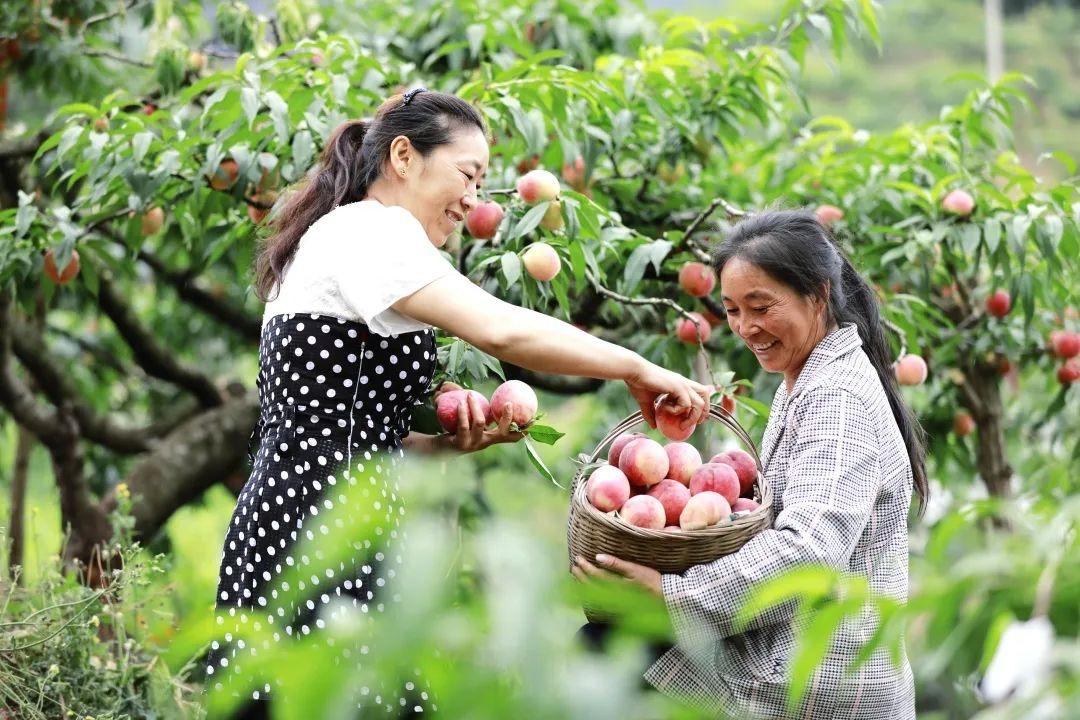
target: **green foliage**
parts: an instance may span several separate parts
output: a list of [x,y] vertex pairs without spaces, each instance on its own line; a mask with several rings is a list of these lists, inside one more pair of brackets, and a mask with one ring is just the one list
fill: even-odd
[[[146,630],[156,591],[151,590],[155,577],[164,571],[161,557],[147,557],[135,546],[117,543],[114,570],[106,570],[100,589],[88,587],[72,575],[62,572],[57,558],[40,569],[43,573],[26,587],[6,582],[0,584],[0,709],[14,717],[36,720],[72,717],[117,720],[133,720],[152,717],[174,719],[204,717],[196,698],[198,690],[165,666],[154,640]],[[5,532],[0,537],[6,548],[8,539]]]
[[[456,92],[480,107],[493,136],[486,194],[507,212],[495,240],[460,238],[449,245],[454,264],[478,284],[507,301],[567,319],[680,372],[699,372],[727,391],[740,387],[738,420],[760,437],[774,383],[722,327],[700,349],[677,342],[669,329],[683,311],[710,307],[676,289],[677,272],[685,262],[707,260],[709,247],[745,209],[833,204],[845,212],[833,229],[860,269],[880,290],[894,351],[927,355],[932,380],[908,395],[929,433],[935,488],[950,501],[917,528],[910,604],[869,597],[865,587],[828,569],[804,568],[761,588],[746,613],[783,601],[802,602],[804,645],[794,662],[793,698],[805,688],[836,623],[871,606],[883,621],[864,652],[895,651],[906,630],[919,681],[932,689],[929,704],[951,717],[967,717],[981,706],[972,688],[1009,620],[1045,612],[1064,646],[1077,635],[1075,545],[1075,460],[1080,457],[1076,392],[1057,387],[1045,338],[1054,328],[1076,328],[1080,217],[1073,160],[1060,153],[1024,163],[1012,140],[1032,86],[1016,74],[993,86],[969,75],[933,121],[868,133],[846,117],[814,117],[804,75],[821,60],[851,62],[851,43],[882,44],[880,20],[867,0],[790,0],[766,23],[648,15],[640,5],[607,0],[403,2],[331,3],[280,0],[266,18],[239,1],[218,5],[215,31],[227,50],[213,49],[208,70],[195,68],[188,54],[211,37],[198,2],[121,4],[89,2],[4,6],[3,17],[22,53],[3,66],[34,110],[12,124],[32,148],[0,207],[0,286],[14,280],[22,309],[42,308],[50,352],[90,410],[129,423],[150,423],[191,401],[186,391],[144,369],[144,358],[101,312],[103,289],[111,288],[168,353],[224,386],[230,377],[253,378],[256,360],[251,329],[191,303],[193,289],[256,326],[260,307],[247,289],[260,231],[246,213],[255,196],[302,181],[334,127],[347,118],[369,116],[384,98],[414,84]],[[633,686],[640,667],[640,637],[606,659],[582,657],[569,646],[580,603],[559,563],[566,497],[544,482],[521,486],[529,466],[562,486],[574,471],[570,460],[627,410],[621,387],[599,393],[604,409],[569,430],[557,408],[532,434],[527,454],[496,448],[446,474],[424,470],[445,495],[415,483],[419,504],[453,519],[452,527],[422,522],[413,538],[415,573],[401,581],[415,599],[384,620],[337,627],[343,638],[394,637],[394,653],[356,675],[327,667],[311,644],[284,645],[265,662],[291,667],[308,716],[318,716],[368,673],[398,679],[398,663],[422,665],[451,717],[639,717],[656,709]],[[26,654],[34,675],[0,677],[8,699],[33,706],[42,681],[55,701],[134,716],[169,705],[146,688],[171,686],[141,634],[97,645],[73,615],[100,600],[50,573],[34,594],[12,594],[12,623],[47,605],[31,631],[37,640],[60,628],[69,654]],[[562,231],[539,225],[549,205],[527,206],[511,190],[518,175],[534,164],[556,171],[581,156],[586,176],[561,191]],[[505,376],[500,362],[457,338],[441,337],[439,377],[474,386]],[[173,649],[174,672],[200,651],[215,630],[202,626],[212,592],[174,591],[188,631]],[[109,492],[135,460],[87,442],[86,476],[94,494]],[[523,273],[521,255],[538,239],[554,246],[563,271],[548,283]],[[68,287],[41,280],[42,253],[49,248],[62,266],[77,249],[83,270]],[[1076,661],[1065,658],[1048,679],[1047,692],[1075,705]],[[948,433],[957,406],[981,409],[979,435],[966,441]],[[662,611],[628,612],[630,636],[663,636]],[[1009,288],[1017,308],[1003,320],[986,316],[981,302],[995,288]],[[939,203],[951,189],[966,189],[977,201],[971,217],[949,216]],[[131,709],[81,674],[94,655]],[[976,475],[997,495],[1017,489],[1017,499],[970,503]],[[1004,358],[1020,367],[1024,391],[1004,386],[997,369]],[[170,571],[196,584],[208,580],[190,559]],[[131,553],[116,582],[138,582],[140,562]],[[144,231],[143,218],[153,209],[165,210],[164,227]],[[237,180],[215,190],[222,176],[222,161],[236,162]],[[1011,536],[984,531],[988,520],[1014,522]],[[117,586],[126,621],[139,613]],[[645,608],[640,598],[622,598],[624,609]],[[592,684],[604,686],[603,698],[580,690]],[[1017,478],[990,475],[1011,466]],[[194,552],[173,536],[179,555]]]

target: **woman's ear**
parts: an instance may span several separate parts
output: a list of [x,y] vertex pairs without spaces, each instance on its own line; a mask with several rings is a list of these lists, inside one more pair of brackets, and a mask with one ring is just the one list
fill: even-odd
[[389,158],[392,174],[401,177],[406,177],[408,173],[415,154],[412,149],[410,140],[405,135],[398,135],[392,142],[390,147]]

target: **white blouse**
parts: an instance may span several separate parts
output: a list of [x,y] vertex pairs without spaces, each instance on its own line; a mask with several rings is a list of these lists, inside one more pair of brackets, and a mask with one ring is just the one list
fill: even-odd
[[280,290],[275,286],[263,314],[263,326],[271,317],[286,313],[314,313],[330,315],[366,324],[372,332],[383,336],[428,329],[429,325],[395,312],[391,305],[455,269],[431,242],[418,220],[401,206],[387,206],[375,200],[365,200],[337,207],[316,221],[301,238],[294,256],[286,266]]

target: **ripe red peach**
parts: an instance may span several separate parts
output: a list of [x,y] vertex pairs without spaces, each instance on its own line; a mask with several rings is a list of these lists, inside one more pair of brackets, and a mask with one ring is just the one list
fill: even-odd
[[648,437],[645,434],[638,432],[632,433],[625,433],[614,439],[609,447],[608,458],[608,463],[616,467],[619,465],[620,455],[624,447],[635,439]]
[[490,239],[494,237],[504,217],[503,208],[497,202],[490,201],[480,203],[466,214],[465,226],[471,236],[478,239]]
[[661,503],[664,509],[666,518],[666,525],[674,525],[678,523],[682,512],[691,495],[689,489],[678,481],[671,479],[665,479],[655,485],[648,490],[647,495],[654,497]]
[[1064,359],[1072,358],[1080,354],[1080,333],[1065,331],[1055,331],[1050,334],[1050,342],[1053,353],[1058,357]]
[[998,289],[991,295],[987,299],[985,304],[987,312],[991,315],[997,318],[1003,318],[1011,311],[1011,296],[1006,290]]
[[922,384],[927,378],[928,370],[926,362],[919,355],[907,354],[900,358],[894,365],[896,377],[899,384],[912,386]]
[[680,415],[674,405],[663,403],[656,408],[655,416],[657,428],[667,439],[675,441],[683,441],[690,437],[696,428],[696,424],[693,420],[689,412]]
[[671,442],[664,446],[665,451],[669,460],[669,467],[667,478],[675,480],[684,486],[689,487],[690,478],[694,471],[702,465],[702,459],[699,451],[694,446],[684,442]]
[[758,474],[757,466],[752,455],[740,449],[733,449],[717,454],[708,462],[726,464],[733,468],[738,476],[740,487],[740,494],[744,495],[751,491]]
[[[537,413],[538,399],[532,388],[527,384],[519,380],[509,380],[500,385],[491,396],[491,405],[496,409],[502,409],[508,401],[512,407],[512,421],[520,427],[527,425]],[[501,415],[501,410],[495,414]]]
[[1056,375],[1060,384],[1065,385],[1070,385],[1080,379],[1080,363],[1075,357],[1066,361],[1063,365],[1058,368]]
[[657,484],[666,477],[669,467],[668,457],[662,446],[650,438],[639,438],[630,442],[623,448],[619,458],[619,468],[625,473],[632,485],[641,486],[651,486]]
[[646,494],[634,496],[628,499],[619,511],[620,517],[629,524],[639,527],[657,530],[662,530],[665,526],[665,511],[661,502],[654,497]]
[[698,327],[700,325],[701,342],[707,341],[711,331],[711,327],[707,320],[699,313],[690,311],[689,315],[694,317],[698,322],[698,326],[689,319],[685,317],[681,317],[677,320],[675,329],[678,339],[687,344],[698,344]]
[[714,525],[729,516],[731,512],[730,504],[724,497],[714,492],[706,491],[692,496],[688,501],[680,517],[680,528],[685,531],[705,528]]
[[529,204],[534,204],[542,201],[555,199],[559,196],[560,186],[557,177],[547,170],[537,169],[528,172],[517,180],[516,185],[517,192],[523,201]]
[[617,468],[610,465],[602,465],[593,472],[586,484],[586,495],[590,503],[598,509],[604,512],[620,510],[630,497],[630,484],[624,473]]
[[696,495],[708,491],[716,492],[727,500],[729,504],[735,501],[740,496],[740,486],[738,474],[731,466],[720,463],[708,463],[701,466],[692,474],[689,488],[692,495]]
[[703,297],[712,292],[716,283],[716,275],[712,268],[700,262],[688,262],[681,267],[678,277],[680,286],[686,293],[694,297]]
[[480,393],[474,390],[466,390],[462,389],[446,392],[440,395],[436,403],[436,412],[438,420],[443,429],[448,432],[456,432],[458,427],[458,410],[460,403],[466,402],[468,397],[475,397],[485,417],[486,424],[490,424],[493,420],[493,414],[488,400]]

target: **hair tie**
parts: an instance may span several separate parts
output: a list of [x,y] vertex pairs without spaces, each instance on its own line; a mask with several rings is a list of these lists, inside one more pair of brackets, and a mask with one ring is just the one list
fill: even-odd
[[408,105],[413,98],[419,93],[428,90],[423,87],[418,87],[405,93],[403,101],[402,106]]

